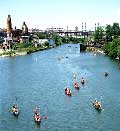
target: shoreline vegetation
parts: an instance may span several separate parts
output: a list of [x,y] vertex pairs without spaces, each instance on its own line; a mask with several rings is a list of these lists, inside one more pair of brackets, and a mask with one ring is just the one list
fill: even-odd
[[[13,45],[11,50],[10,48],[9,50],[7,49],[3,50],[5,49],[0,49],[0,57],[12,57],[17,56],[30,54],[34,52],[45,50],[49,49],[65,44],[79,43],[85,40],[82,38],[66,37],[61,37],[54,33],[55,34],[51,34],[54,36],[50,37],[55,41],[53,44],[48,44],[50,43],[46,42],[43,44],[37,44],[37,47],[35,47],[35,43],[34,42],[18,43]],[[44,38],[48,39],[45,36],[41,38],[41,33],[39,37],[41,39],[46,39]]]
[[[53,48],[59,46],[60,45],[56,45],[57,46],[50,46],[52,47],[47,46],[37,47],[32,47],[22,48],[15,50],[11,49],[13,50],[6,50],[0,49],[0,57],[3,57],[1,58],[6,57],[10,57],[21,56],[29,54],[36,52],[45,50]],[[106,52],[105,54],[104,47],[102,48],[100,48],[92,46],[88,47],[90,46],[87,46],[85,51],[88,52],[93,52],[94,54],[98,53],[104,55],[108,55],[109,56]],[[64,43],[64,44],[74,44],[71,42],[67,43]],[[120,60],[119,57],[114,58],[117,60]],[[63,44],[62,42],[62,44],[59,44],[62,45]],[[79,44],[78,42],[77,44]]]
[[48,49],[53,48],[59,46],[63,44],[68,44],[77,43],[82,45],[84,45],[80,47],[86,47],[82,49],[79,50],[84,51],[90,51],[94,53],[98,53],[109,56],[110,57],[114,59],[116,59],[120,61],[120,30],[119,23],[113,23],[113,25],[107,25],[104,27],[100,27],[102,26],[97,27],[95,31],[91,34],[84,36],[86,35],[81,36],[77,36],[77,35],[73,37],[74,36],[61,36],[58,34],[54,32],[49,33],[51,34],[46,34],[45,32],[39,33],[37,35],[38,40],[43,41],[41,40],[47,39],[47,40],[51,39],[55,42],[51,43],[48,42],[48,41],[44,43],[40,43],[38,42],[36,47],[36,43],[34,41],[34,36],[31,36],[31,41],[30,41],[23,43],[18,43],[14,44],[10,50],[2,51],[1,50],[3,49],[0,49],[0,57],[7,57],[30,54],[31,53]]
[[[29,54],[39,51],[47,50],[48,49],[53,48],[55,47],[51,47],[43,46],[45,47],[41,47],[35,48],[37,47],[31,48],[25,48],[17,50],[5,50],[7,51],[0,50],[0,57],[9,57],[20,56]],[[99,53],[105,55],[104,51],[100,48],[94,47],[87,47],[85,51],[88,52]],[[73,44],[71,43],[65,43],[68,44]]]
[[20,56],[30,54],[34,52],[40,51],[48,49],[50,49],[50,47],[44,46],[45,47],[40,47],[36,48],[38,47],[24,48],[16,50],[5,50],[4,52],[3,48],[0,52],[0,57],[9,57]]

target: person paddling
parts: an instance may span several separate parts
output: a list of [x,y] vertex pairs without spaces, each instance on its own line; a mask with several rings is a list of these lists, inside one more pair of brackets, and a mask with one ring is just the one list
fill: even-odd
[[37,124],[40,124],[41,118],[38,108],[36,107],[35,111],[34,109],[35,115],[34,113],[34,118]]
[[79,86],[78,82],[75,82],[74,87],[78,89],[79,89]]
[[67,95],[71,95],[71,89],[67,88],[65,88],[65,92]]
[[85,81],[83,77],[82,76],[81,83],[84,84],[85,82]]
[[35,111],[36,116],[39,112],[39,111],[37,107],[36,106],[34,113]]
[[108,76],[109,74],[110,73],[106,72],[105,71],[104,76]]
[[94,103],[93,102],[94,105],[97,110],[101,110],[101,106],[100,101],[99,103],[96,99]]

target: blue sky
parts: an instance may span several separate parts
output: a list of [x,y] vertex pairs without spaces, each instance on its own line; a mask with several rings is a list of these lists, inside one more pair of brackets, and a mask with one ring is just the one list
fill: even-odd
[[119,22],[120,24],[120,0],[0,0],[0,28],[6,28],[6,19],[9,13],[11,15],[12,21],[12,27],[17,26],[17,28],[21,28],[23,21],[25,21],[29,28],[37,28],[44,29],[48,27],[61,27],[66,28],[68,24],[68,29],[74,29],[75,26],[78,26],[81,31],[81,26],[83,21],[87,23],[87,29],[91,29],[94,28],[94,24],[99,22],[101,26],[108,24],[112,24],[114,22]]

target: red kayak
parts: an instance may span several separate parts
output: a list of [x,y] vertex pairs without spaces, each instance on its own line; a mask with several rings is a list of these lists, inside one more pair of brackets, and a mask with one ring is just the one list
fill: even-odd
[[78,82],[75,82],[74,87],[77,89],[79,89],[79,85]]
[[70,95],[68,96],[72,96],[72,94],[71,89],[67,88],[65,88],[65,94]]

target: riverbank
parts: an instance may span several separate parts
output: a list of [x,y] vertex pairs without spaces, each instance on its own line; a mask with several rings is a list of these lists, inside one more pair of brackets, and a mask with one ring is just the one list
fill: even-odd
[[10,53],[10,51],[6,52],[2,52],[4,53],[0,54],[0,57],[11,57],[18,56],[27,55],[27,52],[26,51],[20,52]]
[[[106,53],[104,53],[104,52],[101,48],[91,47],[87,47],[86,50],[88,52],[99,53],[103,55],[106,55]],[[115,59],[120,61],[119,57],[116,57]]]
[[87,47],[86,50],[87,52],[91,52],[98,53],[105,55],[104,51],[100,48],[94,47]]
[[[42,50],[50,49],[51,47],[44,46],[44,47],[38,47],[37,49],[36,47],[33,48],[32,46],[31,48],[22,48],[22,49],[18,49],[18,50],[3,50],[3,49],[0,49],[0,57],[15,57],[15,56],[27,55],[27,54],[30,54],[34,52],[37,52],[37,51],[42,51]],[[53,47],[52,48],[53,48]]]
[[[12,57],[24,55],[30,54],[38,51],[47,50],[58,46],[43,46],[41,47],[33,47],[21,48],[16,49],[18,50],[13,50],[9,49],[11,50],[5,49],[7,50],[0,49],[0,57]],[[61,45],[66,44],[71,44],[71,43],[64,43]],[[73,44],[75,43],[72,43],[72,45]]]

